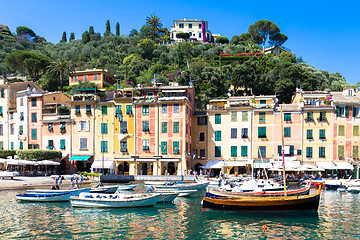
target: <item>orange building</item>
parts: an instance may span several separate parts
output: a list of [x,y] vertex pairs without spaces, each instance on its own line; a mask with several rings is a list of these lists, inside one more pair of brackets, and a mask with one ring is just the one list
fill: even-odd
[[115,83],[116,83],[116,78],[107,72],[107,70],[99,69],[88,69],[80,71],[75,71],[73,75],[69,77],[69,85],[71,86],[79,84],[79,82],[87,82],[85,81],[93,82],[100,88],[111,86]]

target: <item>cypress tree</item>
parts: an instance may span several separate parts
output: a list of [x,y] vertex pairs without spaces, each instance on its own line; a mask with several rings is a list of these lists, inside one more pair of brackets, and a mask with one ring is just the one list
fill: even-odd
[[64,31],[62,36],[62,40],[59,42],[67,42],[66,32]]
[[71,34],[69,40],[70,42],[76,39],[75,38],[74,32],[72,33]]
[[120,26],[119,22],[117,22],[116,27],[116,36],[120,36]]
[[94,34],[94,30],[93,26],[90,26],[89,28],[89,32],[90,36],[92,34]]
[[111,32],[110,27],[110,22],[111,21],[107,20],[106,25],[106,30],[104,35],[106,36],[110,36]]
[[90,35],[88,31],[85,31],[82,35],[82,42],[85,43],[89,42],[90,40]]

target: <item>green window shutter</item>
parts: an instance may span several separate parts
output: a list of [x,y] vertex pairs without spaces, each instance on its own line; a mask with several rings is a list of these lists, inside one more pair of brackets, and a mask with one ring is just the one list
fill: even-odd
[[34,140],[37,139],[37,129],[32,129],[31,131],[32,135],[32,139]]
[[80,114],[80,105],[76,105],[75,108],[75,114]]
[[61,139],[60,142],[60,149],[65,149],[65,139]]
[[232,111],[231,114],[231,120],[232,122],[236,122],[237,120],[237,112],[236,111]]
[[319,132],[319,138],[322,139],[326,139],[325,130],[326,129],[320,129]]
[[179,133],[179,122],[174,122],[173,125],[173,133]]
[[348,118],[349,116],[349,107],[347,106],[345,106],[345,117]]
[[284,121],[291,121],[291,113],[284,113]]
[[278,145],[278,155],[281,156],[282,156],[282,146],[280,145]]
[[3,108],[4,107],[0,106],[0,116],[3,116]]
[[167,133],[167,127],[168,129],[167,125],[168,126],[167,124],[169,123],[165,122],[162,122],[162,133]]
[[91,113],[91,105],[86,105],[86,113]]
[[265,123],[266,121],[266,113],[264,112],[260,112],[259,115],[259,123]]
[[101,123],[101,134],[108,134],[108,124],[106,123]]
[[[19,149],[23,149],[23,142],[20,142],[19,145]],[[0,148],[1,150],[1,146]]]
[[307,139],[313,139],[313,131],[311,130],[307,130]]
[[248,156],[248,152],[247,154],[248,150],[248,147],[246,146],[241,146],[241,157],[247,157]]
[[242,121],[245,121],[243,122],[248,121],[248,111],[242,111]]
[[219,146],[215,146],[215,157],[221,157],[221,147]]
[[143,105],[142,108],[142,115],[149,115],[149,105]]
[[284,137],[291,137],[291,127],[285,127],[284,130]]
[[319,147],[319,158],[325,158],[325,147]]
[[266,138],[266,127],[258,127],[258,138]]
[[108,152],[108,144],[107,143],[109,142],[105,141],[101,141],[101,152],[106,153],[104,152]]
[[221,114],[215,114],[215,124],[221,124]]
[[358,157],[359,156],[358,152],[359,148],[358,146],[353,146],[353,152],[352,156],[354,157]]
[[339,134],[338,132],[339,136],[344,136],[345,134],[345,126],[343,125],[339,125]]
[[258,158],[266,158],[266,146],[259,146],[258,151]]
[[115,114],[122,114],[122,106],[120,105],[116,105],[115,112]]
[[263,105],[267,104],[266,103],[266,100],[260,100],[260,104]]
[[131,115],[132,113],[132,105],[126,105],[126,113],[127,115]]
[[307,115],[307,120],[308,122],[312,122],[313,120],[313,112],[308,112]]
[[338,157],[344,157],[344,146],[343,145],[339,145],[338,148]]
[[142,128],[143,132],[149,132],[149,121],[142,121]]
[[161,153],[163,154],[167,154],[167,142],[161,142]]
[[215,131],[215,141],[221,141],[221,131]]
[[312,147],[306,147],[306,157],[308,158],[312,158]]
[[325,122],[326,120],[326,112],[324,111],[322,112],[320,112],[320,119],[318,119],[322,122]]
[[174,141],[173,144],[173,154],[179,154],[180,152],[179,145],[179,141]]
[[231,157],[237,157],[237,146],[231,146]]
[[359,126],[353,126],[353,136],[359,136]]
[[290,145],[290,156],[294,156],[294,145]]
[[5,89],[3,87],[1,90],[1,98],[5,98]]
[[105,115],[107,114],[107,106],[102,106],[102,114]]
[[340,107],[338,105],[336,108],[336,116],[339,117],[340,113]]
[[19,135],[23,135],[23,125],[20,125],[19,128]]

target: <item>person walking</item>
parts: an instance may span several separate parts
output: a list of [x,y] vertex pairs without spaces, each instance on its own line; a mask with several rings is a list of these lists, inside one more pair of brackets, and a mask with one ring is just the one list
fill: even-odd
[[79,187],[82,188],[83,187],[83,183],[84,177],[81,172],[80,177],[80,183]]

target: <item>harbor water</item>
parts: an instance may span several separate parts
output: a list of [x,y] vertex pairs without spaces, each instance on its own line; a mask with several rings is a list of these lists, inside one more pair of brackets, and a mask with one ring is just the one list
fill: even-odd
[[[265,214],[243,214],[235,212],[201,210],[201,201],[205,191],[192,198],[177,198],[174,203],[158,204],[154,207],[126,209],[94,209],[72,208],[70,202],[60,203],[17,203],[14,196],[25,191],[8,191],[0,193],[0,214],[1,218],[0,239],[134,239],[360,239],[360,233],[360,195],[356,194],[333,191],[323,191],[319,210],[317,214],[306,213],[282,214],[269,213]],[[263,225],[267,225],[267,232],[262,230]]]

